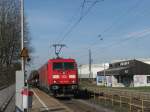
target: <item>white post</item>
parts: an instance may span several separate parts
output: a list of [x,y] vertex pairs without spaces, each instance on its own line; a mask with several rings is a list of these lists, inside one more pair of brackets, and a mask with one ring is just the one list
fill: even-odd
[[[23,49],[24,45],[24,0],[20,0],[21,8],[21,12],[20,10],[21,16],[21,51]],[[24,61],[23,56],[21,62],[22,67],[21,68],[23,72],[25,68],[24,67]]]
[[104,64],[104,86],[106,86],[106,79],[105,68],[105,62]]
[[[24,0],[20,0],[21,8],[21,12],[20,10],[21,16],[21,50],[23,50],[24,46]],[[21,69],[23,73],[24,81],[24,86],[26,86],[25,83],[26,79],[25,74],[25,60],[23,56],[21,60],[21,66],[22,64]],[[28,108],[24,108],[23,110],[24,112],[28,112]],[[24,103],[24,101],[22,102]],[[27,88],[28,88],[28,87],[27,86]],[[27,97],[28,97],[28,96],[27,95]],[[27,102],[28,102],[28,101],[27,100]],[[23,104],[23,105],[24,105],[25,104]]]

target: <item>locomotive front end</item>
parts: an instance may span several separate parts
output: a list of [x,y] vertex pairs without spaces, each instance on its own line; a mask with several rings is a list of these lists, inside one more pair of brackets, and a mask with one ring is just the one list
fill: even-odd
[[51,74],[52,72],[51,79],[51,85],[50,87],[51,91],[54,91],[52,92],[60,94],[63,93],[71,93],[78,89],[78,74],[77,65],[75,61],[76,60],[70,59],[60,59],[62,60],[57,60],[53,61],[51,65],[52,65],[52,69]]

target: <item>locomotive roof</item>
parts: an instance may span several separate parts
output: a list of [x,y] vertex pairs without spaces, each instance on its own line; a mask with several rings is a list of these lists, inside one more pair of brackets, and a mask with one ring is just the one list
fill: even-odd
[[49,59],[48,62],[75,62],[75,59],[67,58],[63,59],[65,58],[58,58],[54,59]]

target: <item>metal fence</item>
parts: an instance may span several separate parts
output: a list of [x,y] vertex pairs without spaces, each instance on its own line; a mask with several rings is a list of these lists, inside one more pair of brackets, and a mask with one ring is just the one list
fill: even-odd
[[100,104],[98,103],[103,103],[104,105],[108,105],[108,104],[113,107],[119,107],[120,111],[123,108],[125,108],[126,111],[133,112],[150,112],[150,93],[138,92],[121,91],[120,89],[120,91],[114,90],[115,91],[111,90],[106,90],[90,88],[86,88],[92,93],[92,97],[91,101],[93,101],[95,103]]

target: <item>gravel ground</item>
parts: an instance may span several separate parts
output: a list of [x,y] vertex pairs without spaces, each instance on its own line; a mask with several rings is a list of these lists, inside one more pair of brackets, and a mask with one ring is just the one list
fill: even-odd
[[[4,106],[5,102],[9,100],[15,92],[15,85],[12,85],[8,87],[1,90],[0,91],[0,108]],[[12,110],[8,111],[8,112],[12,112],[10,111]]]
[[74,111],[72,112],[114,112],[110,110],[102,107],[100,106],[98,106],[94,104],[92,104],[84,100],[74,99],[63,99],[62,101],[62,99],[59,101],[63,103],[71,109]]
[[9,103],[5,111],[3,112],[15,112],[15,95]]

